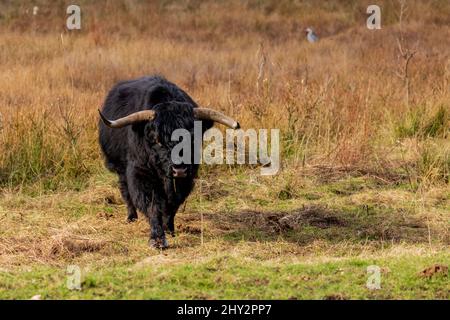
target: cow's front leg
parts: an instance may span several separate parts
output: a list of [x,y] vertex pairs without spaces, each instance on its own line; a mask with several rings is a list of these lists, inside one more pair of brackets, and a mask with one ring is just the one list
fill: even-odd
[[164,230],[174,237],[175,235],[175,231],[174,220],[176,211],[171,210],[164,214],[163,217],[163,224]]
[[150,179],[147,174],[142,174],[137,168],[130,166],[127,170],[128,185],[131,198],[136,207],[146,215],[150,225],[150,239],[149,244],[154,247],[159,248],[166,248],[168,245],[164,234],[162,216],[166,206],[166,202],[163,194],[158,193],[157,181]]
[[177,202],[170,206],[169,206],[168,210],[165,211],[165,215],[163,217],[163,224],[165,229],[171,236],[175,237],[175,227],[174,222],[177,211],[182,202]]
[[148,216],[150,225],[150,239],[149,244],[153,247],[159,249],[164,249],[168,247],[168,243],[166,239],[164,230],[163,225],[163,214],[166,206],[164,202],[159,199],[156,195],[153,199],[151,207],[149,208],[149,212]]

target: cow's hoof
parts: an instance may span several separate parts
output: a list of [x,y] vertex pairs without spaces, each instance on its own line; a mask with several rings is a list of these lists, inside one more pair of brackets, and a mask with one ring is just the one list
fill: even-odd
[[170,236],[175,237],[176,236],[175,231],[176,230],[169,230],[165,233],[167,234],[167,232]]
[[161,238],[155,239],[150,239],[149,244],[152,247],[156,249],[166,249],[170,246],[169,245],[165,237]]
[[138,218],[137,213],[132,213],[128,215],[127,218],[127,222],[130,223],[136,221]]

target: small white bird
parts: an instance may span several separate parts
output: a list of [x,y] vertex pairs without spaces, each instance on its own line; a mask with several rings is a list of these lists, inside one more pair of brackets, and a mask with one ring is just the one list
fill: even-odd
[[318,37],[312,29],[312,28],[309,27],[305,29],[306,35],[308,42],[313,43],[318,41],[319,39]]

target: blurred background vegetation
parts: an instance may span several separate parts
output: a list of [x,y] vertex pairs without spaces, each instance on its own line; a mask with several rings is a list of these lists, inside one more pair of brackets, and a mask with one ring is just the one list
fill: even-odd
[[[0,186],[10,188],[38,184],[41,190],[82,189],[88,177],[104,169],[97,144],[97,111],[110,87],[117,81],[157,73],[178,84],[200,103],[229,113],[239,119],[244,128],[281,128],[283,170],[288,173],[303,168],[326,167],[393,176],[409,181],[413,190],[422,182],[448,185],[450,165],[449,148],[450,5],[448,1],[378,1],[382,11],[382,30],[370,31],[366,27],[368,1],[334,1],[330,2],[273,0],[223,1],[141,1],[137,0],[101,1],[79,1],[82,13],[82,30],[69,31],[65,28],[67,1],[3,1],[0,5],[0,112],[2,116],[2,129],[0,137]],[[304,40],[304,28],[312,26],[322,39],[311,45]],[[405,52],[414,54],[405,70],[406,59],[400,53]]]

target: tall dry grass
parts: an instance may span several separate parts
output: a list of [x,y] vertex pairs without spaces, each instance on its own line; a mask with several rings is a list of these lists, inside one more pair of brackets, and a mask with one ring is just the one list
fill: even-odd
[[[422,184],[449,183],[450,161],[449,137],[450,117],[450,3],[446,1],[408,1],[406,13],[399,24],[400,1],[381,1],[383,30],[371,31],[365,27],[367,1],[337,1],[331,2],[299,1],[153,1],[123,0],[118,1],[79,1],[82,11],[82,31],[67,31],[64,26],[68,1],[22,1],[20,5],[12,1],[0,4],[0,112],[2,116],[2,130],[0,134],[0,186],[14,188],[37,183],[47,190],[62,188],[81,188],[89,176],[104,169],[97,143],[97,110],[108,90],[116,81],[157,73],[178,84],[200,103],[227,112],[239,119],[244,128],[281,128],[283,170],[312,166],[366,169],[383,174],[395,171],[407,177],[412,187]],[[404,64],[398,48],[398,39],[402,39],[402,46],[415,52],[408,69],[408,89],[402,76]],[[322,38],[317,44],[305,42],[303,29],[312,25]],[[39,7],[38,15],[31,14],[35,5]]]

